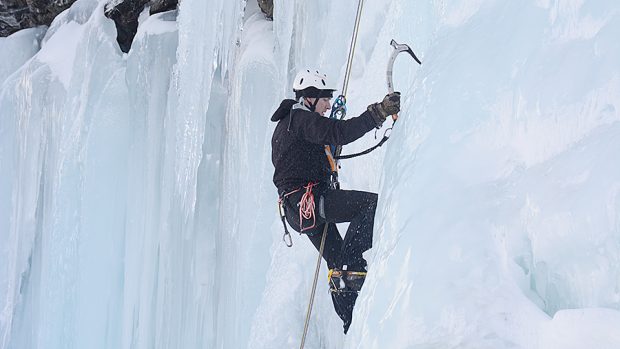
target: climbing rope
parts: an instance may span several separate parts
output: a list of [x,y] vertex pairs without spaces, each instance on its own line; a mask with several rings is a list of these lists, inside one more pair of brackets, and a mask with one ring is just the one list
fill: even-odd
[[353,32],[353,36],[350,44],[348,60],[347,61],[347,66],[345,74],[345,78],[343,84],[343,91],[342,95],[346,97],[353,59],[356,46],[357,38],[363,5],[364,1],[363,0],[359,0],[358,5],[355,24]]
[[[346,115],[346,99],[352,66],[352,63],[355,51],[361,16],[364,0],[359,0],[355,23],[352,38],[350,45],[349,52],[343,85],[342,94],[338,97],[334,103],[335,108],[332,108],[332,113],[329,118],[336,118],[342,120]],[[337,160],[342,150],[342,144],[337,146],[330,146],[335,161],[338,167],[338,162]],[[339,100],[343,101],[343,106],[337,110],[337,105],[340,101]],[[332,178],[337,176],[332,174]]]
[[[299,210],[300,232],[314,228],[316,224],[315,207],[314,196],[312,192],[313,187],[316,183],[308,183],[308,185],[304,187],[306,190],[301,199],[299,204],[300,206]],[[311,226],[307,227],[303,227],[303,219],[307,220],[312,219],[313,222]]]
[[[354,29],[350,45],[345,75],[345,79],[343,83],[343,91],[342,95],[338,96],[334,102],[330,116],[330,118],[334,118],[343,119],[346,114],[346,94],[351,71],[351,67],[355,49],[363,5],[364,0],[359,0]],[[328,229],[330,223],[326,222],[323,231],[312,288],[308,307],[305,321],[303,334],[300,349],[304,348],[306,338],[314,300],[315,296],[317,283],[321,265],[325,241]],[[329,145],[325,145],[325,151],[331,168],[330,189],[339,189],[338,174],[338,163],[334,156],[338,156],[341,150],[341,146],[335,147]]]
[[324,228],[320,246],[314,278],[311,292],[310,299],[308,306],[307,311],[302,338],[300,346],[300,349],[304,348],[306,338],[314,300],[315,296],[317,283],[320,270],[326,237],[329,224],[330,223],[326,223]]

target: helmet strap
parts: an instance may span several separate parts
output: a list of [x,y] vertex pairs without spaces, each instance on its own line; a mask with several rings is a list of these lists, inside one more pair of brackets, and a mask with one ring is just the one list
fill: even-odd
[[308,97],[304,97],[304,102],[308,102],[309,103],[305,105],[310,109],[310,111],[314,112],[318,103],[319,99],[320,98],[316,97],[314,102],[310,104],[310,102],[305,98],[309,98]]

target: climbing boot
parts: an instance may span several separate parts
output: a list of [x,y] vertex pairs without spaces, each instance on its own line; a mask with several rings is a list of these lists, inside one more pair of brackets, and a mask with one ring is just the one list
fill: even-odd
[[359,292],[364,282],[367,273],[364,271],[356,271],[342,270],[338,268],[334,268],[329,270],[328,275],[328,283],[330,287],[330,291],[338,293],[343,292]]

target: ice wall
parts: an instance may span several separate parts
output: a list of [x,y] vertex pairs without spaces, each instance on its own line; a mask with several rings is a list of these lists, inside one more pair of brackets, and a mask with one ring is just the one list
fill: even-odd
[[[343,79],[356,1],[276,1],[274,22],[265,21],[255,2],[183,0],[178,11],[149,17],[144,13],[131,51],[124,56],[116,45],[114,24],[103,16],[103,1],[79,0],[49,27],[21,32],[0,41],[0,329],[0,348],[278,348],[298,347],[317,253],[303,236],[294,235],[294,248],[283,246],[282,227],[276,215],[269,142],[274,125],[268,118],[281,99],[289,96],[290,81],[299,67],[320,67],[339,84]],[[620,168],[613,160],[618,144],[619,49],[615,38],[620,30],[620,7],[613,1],[533,1],[511,4],[492,0],[418,3],[396,0],[365,3],[349,91],[349,115],[356,115],[385,94],[385,68],[392,38],[410,44],[423,61],[421,68],[404,56],[396,60],[395,86],[403,92],[403,112],[388,144],[365,158],[343,162],[342,187],[380,193],[369,276],[358,303],[349,335],[344,336],[328,295],[323,268],[306,348],[585,348],[620,347],[620,225]],[[344,152],[360,151],[375,143],[372,132]]]
[[[619,260],[620,254],[618,188],[620,169],[612,160],[617,144],[620,74],[617,63],[620,51],[612,38],[620,27],[619,6],[611,2],[549,2],[509,3],[485,1],[436,8],[430,13],[438,19],[431,39],[423,49],[423,66],[403,91],[408,91],[400,124],[394,132],[384,160],[374,249],[371,253],[371,272],[357,306],[348,347],[553,348],[618,347],[619,309]],[[420,5],[403,4],[387,16],[402,24]]]
[[[253,76],[250,64],[238,74],[230,70],[240,43],[245,3],[184,1],[178,15],[174,12],[148,17],[145,9],[131,52],[124,56],[116,46],[114,24],[103,16],[103,2],[83,0],[58,17],[47,32],[40,51],[26,65],[19,66],[37,51],[36,33],[19,33],[2,42],[3,48],[21,48],[20,55],[10,55],[3,77],[20,68],[4,85],[1,102],[2,164],[1,234],[2,258],[2,311],[0,332],[2,347],[90,347],[237,347],[247,339],[249,328],[240,313],[251,315],[261,294],[245,285],[259,283],[269,262],[268,239],[258,239],[255,244],[239,233],[265,235],[261,222],[270,216],[252,205],[257,193],[268,193],[269,175],[261,181],[248,180],[267,169],[270,164],[254,154],[254,143],[247,143],[244,157],[255,162],[235,161],[242,149],[236,149],[238,140],[266,137],[268,122],[257,123],[258,128],[246,129],[244,117],[227,125],[226,113],[268,113],[273,103],[256,108],[256,101],[228,106],[229,95],[236,103],[255,93],[254,84],[273,78],[272,71],[259,71]],[[237,140],[223,137],[230,126],[242,133]],[[274,67],[267,48],[258,65]],[[239,171],[251,164],[254,172]],[[269,97],[273,87],[257,98]],[[26,50],[29,39],[35,50]],[[249,63],[257,52],[249,52]],[[231,189],[248,189],[234,194]],[[249,204],[254,213],[246,213]]]
[[[118,321],[120,293],[115,292],[121,277],[122,253],[122,219],[114,218],[124,214],[125,174],[126,161],[118,161],[128,144],[127,97],[120,57],[115,51],[113,40],[105,42],[106,29],[111,38],[115,30],[104,22],[99,26],[88,20],[97,3],[81,2],[59,17],[47,32],[40,51],[4,83],[0,103],[2,111],[2,177],[10,180],[10,188],[2,198],[3,221],[1,235],[3,249],[2,312],[0,335],[2,346],[14,348],[83,346],[91,340],[93,334],[108,335],[112,342],[120,329],[104,325]],[[118,102],[101,104],[105,100]],[[86,37],[100,40],[81,40]],[[92,297],[100,301],[96,305]]]

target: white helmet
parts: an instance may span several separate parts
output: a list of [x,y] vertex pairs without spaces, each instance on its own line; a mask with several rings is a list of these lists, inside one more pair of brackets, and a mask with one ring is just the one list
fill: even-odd
[[301,69],[297,74],[294,81],[293,86],[293,91],[296,92],[304,90],[309,88],[313,88],[318,90],[328,92],[331,96],[331,92],[336,91],[336,88],[329,84],[327,80],[327,76],[317,70],[311,69]]

